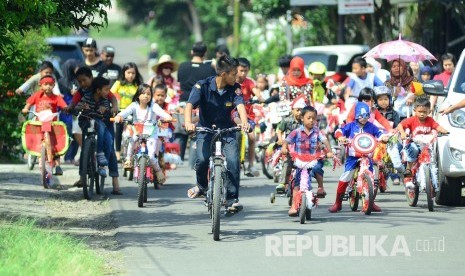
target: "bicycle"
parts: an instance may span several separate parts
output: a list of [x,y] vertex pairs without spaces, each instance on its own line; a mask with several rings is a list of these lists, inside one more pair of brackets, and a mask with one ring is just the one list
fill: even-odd
[[375,191],[374,182],[374,174],[369,170],[370,164],[369,156],[374,152],[378,143],[373,135],[366,133],[361,133],[356,135],[353,139],[347,139],[345,143],[343,143],[346,147],[353,146],[357,156],[359,156],[358,164],[355,170],[354,176],[351,180],[343,197],[343,200],[349,200],[350,207],[352,211],[357,211],[360,199],[362,202],[362,211],[367,215],[371,214],[374,202]]
[[79,121],[79,117],[84,117],[88,119],[89,124],[86,129],[83,129],[83,135],[85,132],[85,136],[83,138],[80,162],[80,175],[81,181],[83,188],[83,195],[87,200],[91,200],[93,196],[94,190],[94,184],[95,186],[95,190],[97,194],[102,194],[104,190],[105,181],[105,177],[98,174],[98,168],[96,159],[97,147],[97,134],[95,117],[101,118],[103,116],[98,113],[87,112],[84,115],[82,111],[80,111],[77,116]]
[[213,240],[218,241],[220,234],[220,214],[221,206],[225,206],[225,212],[228,212],[227,199],[226,201],[227,189],[224,183],[225,174],[227,169],[227,164],[225,156],[222,153],[222,135],[228,133],[241,131],[241,127],[238,126],[224,129],[215,129],[214,125],[213,128],[201,127],[196,127],[196,133],[206,133],[213,134],[211,142],[210,149],[212,154],[209,159],[208,174],[208,187],[206,199],[206,204],[212,223]]
[[24,149],[31,158],[30,169],[31,171],[34,167],[35,161],[32,162],[33,159],[39,157],[39,168],[41,175],[41,183],[44,188],[50,188],[52,185],[52,173],[54,165],[54,158],[57,154],[59,156],[64,154],[68,148],[69,142],[66,125],[64,123],[57,121],[53,121],[60,113],[54,113],[49,109],[37,113],[35,112],[29,111],[29,113],[34,114],[38,120],[29,120],[25,122],[22,127],[22,144]]
[[405,187],[405,193],[408,205],[412,207],[416,207],[418,200],[420,191],[426,192],[428,210],[431,212],[434,211],[434,199],[437,188],[438,190],[437,175],[437,170],[434,146],[439,135],[435,131],[431,134],[417,135],[413,138],[408,138],[406,142],[414,142],[421,147],[417,162],[415,164],[411,169],[413,187]]
[[[311,185],[312,175],[312,171],[313,167],[317,164],[318,160],[324,159],[327,155],[325,153],[307,154],[298,154],[293,152],[290,153],[293,163],[293,170],[290,177],[289,183],[291,183],[290,188],[291,194],[294,189],[296,177],[297,169],[301,169],[303,174],[305,169],[307,170],[305,178],[302,174],[301,176],[299,185],[300,191],[295,195],[301,199],[297,201],[297,207],[299,218],[300,224],[304,224],[306,220],[311,220],[311,215],[312,209],[316,208],[318,201],[316,194],[310,189]],[[292,194],[291,201],[296,200]]]

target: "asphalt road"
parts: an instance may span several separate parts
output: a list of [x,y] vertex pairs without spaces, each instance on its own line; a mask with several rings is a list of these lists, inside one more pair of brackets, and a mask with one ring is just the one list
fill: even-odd
[[377,275],[435,275],[442,273],[449,275],[461,275],[465,225],[463,208],[435,206],[435,212],[428,212],[426,205],[426,195],[421,193],[418,207],[410,207],[406,204],[404,193],[400,186],[390,186],[387,192],[378,196],[377,203],[384,211],[369,216],[350,210],[347,202],[343,202],[343,211],[332,215],[326,210],[334,202],[336,182],[341,169],[332,172],[330,167],[326,169],[325,183],[328,195],[312,213],[312,220],[302,225],[296,219],[287,216],[287,198],[277,198],[275,205],[270,203],[269,195],[274,189],[274,183],[262,176],[257,178],[242,177],[240,199],[244,206],[244,211],[230,218],[224,218],[221,222],[221,241],[213,241],[210,221],[206,208],[201,200],[187,198],[186,191],[194,181],[194,173],[184,165],[169,173],[169,179],[161,190],[150,189],[148,202],[144,208],[137,208],[136,195],[137,191],[136,184],[125,179],[121,181],[124,195],[120,198],[111,201],[113,212],[119,226],[117,237],[124,257],[128,275],[308,275],[316,273],[323,275],[373,273]]

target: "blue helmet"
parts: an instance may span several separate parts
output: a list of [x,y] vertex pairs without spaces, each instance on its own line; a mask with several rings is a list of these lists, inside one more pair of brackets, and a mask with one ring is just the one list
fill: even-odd
[[366,103],[362,102],[358,102],[356,103],[355,112],[355,119],[368,118],[370,117],[370,111],[369,107]]

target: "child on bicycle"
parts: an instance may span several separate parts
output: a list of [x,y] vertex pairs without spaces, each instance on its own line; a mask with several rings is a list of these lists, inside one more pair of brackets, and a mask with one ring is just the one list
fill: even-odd
[[[67,107],[67,105],[63,98],[52,93],[55,86],[55,80],[51,75],[46,75],[41,77],[39,81],[40,89],[33,94],[26,100],[26,104],[21,112],[27,114],[32,106],[35,106],[35,112],[37,113],[49,109],[54,113],[58,111],[58,107],[63,109]],[[63,172],[60,166],[60,158],[55,158],[55,175],[62,175]]]
[[[130,116],[132,117],[133,122],[153,122],[159,118],[170,120],[173,118],[156,103],[152,101],[153,95],[151,87],[147,84],[141,84],[138,88],[131,104],[115,116],[115,122],[119,123]],[[158,183],[163,184],[166,180],[158,162],[156,148],[157,150],[157,136],[154,132],[147,140],[147,149]],[[127,149],[127,155],[125,167],[130,167],[132,158],[134,143],[137,137],[130,137]]]
[[[86,137],[86,132],[89,126],[89,118],[86,117],[86,113],[95,120],[97,133],[97,153],[98,173],[102,176],[106,177],[106,172],[105,168],[108,164],[109,174],[112,178],[113,186],[113,190],[112,194],[117,195],[121,195],[119,189],[118,176],[119,176],[116,157],[114,147],[114,134],[113,123],[111,123],[109,119],[112,115],[110,102],[108,99],[110,93],[110,85],[109,80],[102,77],[97,77],[92,80],[92,84],[88,92],[84,94],[79,102],[76,106],[76,109],[82,110],[83,115],[79,119],[79,125],[83,132],[83,137]],[[81,151],[80,166],[80,174],[82,169],[82,153]]]
[[[370,110],[369,122],[374,123],[377,127],[381,127],[385,130],[391,130],[392,127],[388,120],[381,114],[379,110],[375,108],[375,104],[376,96],[374,90],[370,88],[366,87],[360,91],[358,98],[358,102],[364,102],[369,106]],[[350,123],[355,121],[355,104],[349,112],[347,116],[346,123]]]
[[[231,113],[236,106],[242,123],[242,129],[247,132],[249,128],[242,92],[239,85],[236,81],[238,63],[237,59],[224,55],[218,59],[216,67],[216,76],[210,77],[200,81],[195,84],[192,90],[187,104],[185,110],[185,125],[186,131],[191,132],[195,131],[196,127],[192,122],[192,109],[199,107],[199,126],[211,128],[214,124],[219,129],[234,127],[234,123],[231,119]],[[239,202],[239,188],[240,176],[239,165],[238,144],[235,133],[231,133],[223,136],[223,152],[227,162],[227,173],[225,179],[225,186],[228,191],[226,196],[229,211],[233,214],[240,211],[243,207]],[[190,198],[196,198],[205,193],[208,187],[208,161],[211,155],[210,146],[212,134],[199,133],[196,140],[197,148],[197,158],[195,166],[197,177],[197,185],[187,191]]]
[[[393,109],[392,91],[389,87],[383,86],[373,87],[376,97],[376,107],[379,112],[389,121],[393,128],[397,128],[397,127],[400,122],[400,117],[397,111]],[[398,151],[394,152],[395,148],[393,148],[393,151],[388,152],[397,155],[395,156],[391,156],[391,159],[395,168],[397,169],[403,165],[401,164],[399,156]],[[400,180],[399,175],[395,173],[390,175],[394,185],[400,185]],[[404,171],[400,168],[400,172]],[[401,146],[399,150],[400,152]]]
[[[292,116],[289,116],[282,119],[277,128],[277,145],[283,145],[285,138],[285,136],[302,125],[301,114],[302,109],[307,106],[305,96],[301,95],[293,100],[291,104]],[[283,167],[281,173],[280,182],[276,187],[276,192],[284,192],[291,172],[292,166],[292,161],[289,155],[284,162]]]
[[[315,108],[311,106],[307,106],[302,109],[301,114],[303,125],[298,128],[293,130],[286,138],[283,144],[282,151],[283,156],[288,154],[288,144],[294,144],[295,152],[299,154],[315,154],[319,149],[321,143],[323,143],[327,150],[326,157],[331,158],[333,157],[331,146],[326,136],[321,133],[317,124],[317,112]],[[299,196],[300,190],[300,182],[304,169],[296,169],[295,184],[292,192],[293,194],[293,202],[288,214],[290,216],[297,216],[297,208],[300,204],[301,196]],[[323,177],[324,173],[323,168],[324,164],[323,160],[318,160],[317,164],[311,169],[313,175],[317,180],[319,193],[324,192],[323,185]],[[312,190],[311,183],[311,175],[307,175],[309,185],[308,190]]]
[[[346,124],[343,128],[336,131],[335,136],[340,143],[344,143],[347,138],[353,139],[357,133],[368,133],[379,139],[382,138],[384,142],[388,139],[384,136],[382,131],[372,123],[369,122],[370,114],[370,108],[365,102],[358,102],[355,107],[355,115],[356,121]],[[340,211],[342,207],[342,198],[344,195],[349,182],[353,178],[358,162],[359,157],[357,157],[353,148],[349,148],[345,164],[345,171],[340,177],[337,188],[335,204],[327,210],[332,213]],[[379,212],[382,210],[373,202],[373,212]],[[371,163],[370,165],[370,171],[374,171]]]
[[[431,104],[428,98],[423,96],[415,98],[414,107],[414,116],[403,120],[397,127],[401,135],[402,140],[406,140],[407,136],[405,130],[410,130],[411,139],[418,135],[431,134],[435,130],[440,133],[448,134],[448,131],[438,124],[433,118],[429,116],[431,109]],[[403,148],[404,150],[407,161],[407,167],[404,176],[404,183],[407,188],[414,188],[411,171],[417,159],[420,152],[420,147],[413,140]]]

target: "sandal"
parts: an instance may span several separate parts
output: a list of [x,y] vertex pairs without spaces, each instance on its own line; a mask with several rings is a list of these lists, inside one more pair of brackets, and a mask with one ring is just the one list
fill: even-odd
[[123,168],[126,169],[130,169],[132,168],[132,164],[131,160],[126,160],[123,165]]
[[323,187],[319,187],[317,191],[317,198],[325,198],[325,197],[327,194]]
[[203,193],[199,188],[198,186],[195,186],[187,190],[187,196],[192,199],[197,198],[203,195]]
[[110,193],[113,195],[123,195],[123,193],[121,193],[121,192],[117,190],[114,190]]

